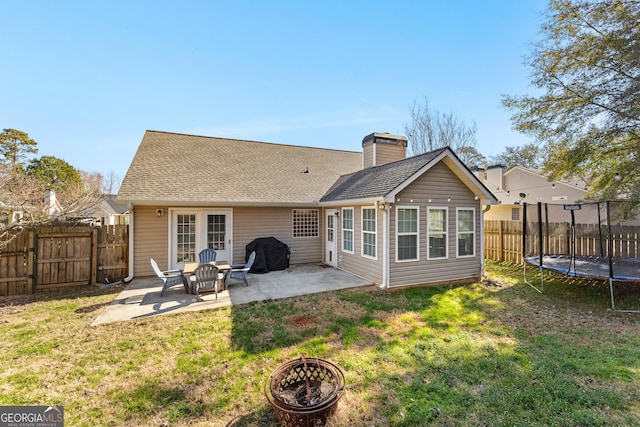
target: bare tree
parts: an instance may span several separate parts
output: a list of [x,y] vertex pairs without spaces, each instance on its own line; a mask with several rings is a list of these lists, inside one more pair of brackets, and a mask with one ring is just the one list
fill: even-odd
[[543,160],[542,157],[542,152],[539,145],[535,143],[529,143],[522,146],[508,146],[504,148],[503,152],[495,156],[490,157],[490,162],[493,164],[500,164],[505,165],[509,169],[518,166],[534,168],[541,168]]
[[426,96],[422,105],[415,101],[410,111],[411,123],[404,123],[404,130],[408,140],[410,152],[415,155],[448,146],[456,153],[464,163],[470,166],[482,163],[483,156],[478,152],[476,138],[477,127],[474,121],[470,126],[451,113],[442,113],[436,110],[431,110]]
[[28,174],[20,168],[8,164],[0,168],[0,251],[26,227],[43,225],[61,221],[67,221],[94,215],[96,208],[102,200],[101,187],[101,175],[96,179],[95,174],[81,173],[84,184],[65,187],[57,198],[54,192],[45,185],[36,176]]
[[114,171],[110,171],[103,179],[103,190],[105,194],[115,194],[120,184],[120,179],[118,175]]

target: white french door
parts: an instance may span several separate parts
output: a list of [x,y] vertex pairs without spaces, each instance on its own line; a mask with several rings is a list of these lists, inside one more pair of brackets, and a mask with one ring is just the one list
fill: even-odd
[[337,267],[337,255],[336,248],[337,250],[336,236],[337,210],[326,210],[326,231],[325,254],[325,264],[329,265],[333,267]]
[[209,248],[216,250],[216,261],[222,260],[232,262],[231,257],[232,253],[230,249],[231,243],[231,210],[216,210],[214,211],[203,211],[203,218],[205,228],[204,232],[204,240],[202,249]]
[[205,248],[215,249],[217,253],[217,260],[232,262],[232,209],[209,209],[205,210],[171,209],[171,217],[169,233],[169,250],[170,268],[177,269],[183,268],[186,263],[198,261],[198,253]]

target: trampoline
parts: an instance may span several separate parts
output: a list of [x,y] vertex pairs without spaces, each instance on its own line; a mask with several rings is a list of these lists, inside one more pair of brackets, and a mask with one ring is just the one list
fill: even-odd
[[[609,281],[611,308],[616,311],[639,313],[640,310],[616,310],[615,301],[614,282],[640,282],[640,216],[637,207],[629,202],[606,202],[572,204],[523,204],[523,221],[522,252],[524,264],[524,281],[540,293],[544,292],[544,269],[578,278]],[[527,265],[537,266],[540,273],[539,286],[535,285],[527,278]]]

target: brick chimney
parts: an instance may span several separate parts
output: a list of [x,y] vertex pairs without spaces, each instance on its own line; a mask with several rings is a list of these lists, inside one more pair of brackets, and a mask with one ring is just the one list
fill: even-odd
[[402,136],[394,135],[387,133],[381,133],[375,132],[365,137],[362,142],[364,158],[364,163],[363,167],[367,168],[381,165],[406,158],[407,139]]

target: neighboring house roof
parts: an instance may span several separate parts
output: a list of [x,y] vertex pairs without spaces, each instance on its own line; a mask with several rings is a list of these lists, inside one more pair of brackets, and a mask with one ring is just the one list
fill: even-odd
[[[557,184],[566,186],[575,189],[586,192],[587,190],[587,185],[585,181],[579,178],[574,178],[574,179],[554,181],[549,181],[549,185]],[[514,166],[513,168],[504,173],[505,177],[507,177],[517,172],[518,170],[535,175],[548,181],[547,177],[544,173],[542,169],[537,168],[533,168],[521,166]]]
[[219,205],[300,205],[316,203],[341,175],[351,173],[362,168],[363,156],[361,152],[354,152],[241,140],[171,133],[148,130],[145,134],[119,190],[117,201],[121,203],[150,204]]
[[394,162],[362,170],[341,177],[323,197],[320,202],[326,203],[352,201],[366,199],[384,198],[387,202],[393,202],[396,194],[438,162],[444,161],[461,180],[477,194],[482,197],[483,203],[494,204],[498,202],[491,193],[478,179],[455,155],[447,146],[433,151]]
[[128,213],[128,205],[121,203],[116,202],[116,195],[105,194],[102,201],[100,202],[99,207],[103,212],[109,215],[123,215]]
[[110,215],[122,215],[128,213],[128,207],[126,204],[118,203],[116,200],[116,195],[105,194],[102,201],[100,203],[100,208],[106,213]]
[[583,200],[587,192],[586,183],[580,179],[576,179],[569,181],[549,181],[540,169],[518,166],[516,166],[504,173],[502,182],[497,184],[499,188],[493,192],[499,200],[501,204],[511,205],[512,204],[544,202],[545,203],[558,203],[567,202],[574,203]]

